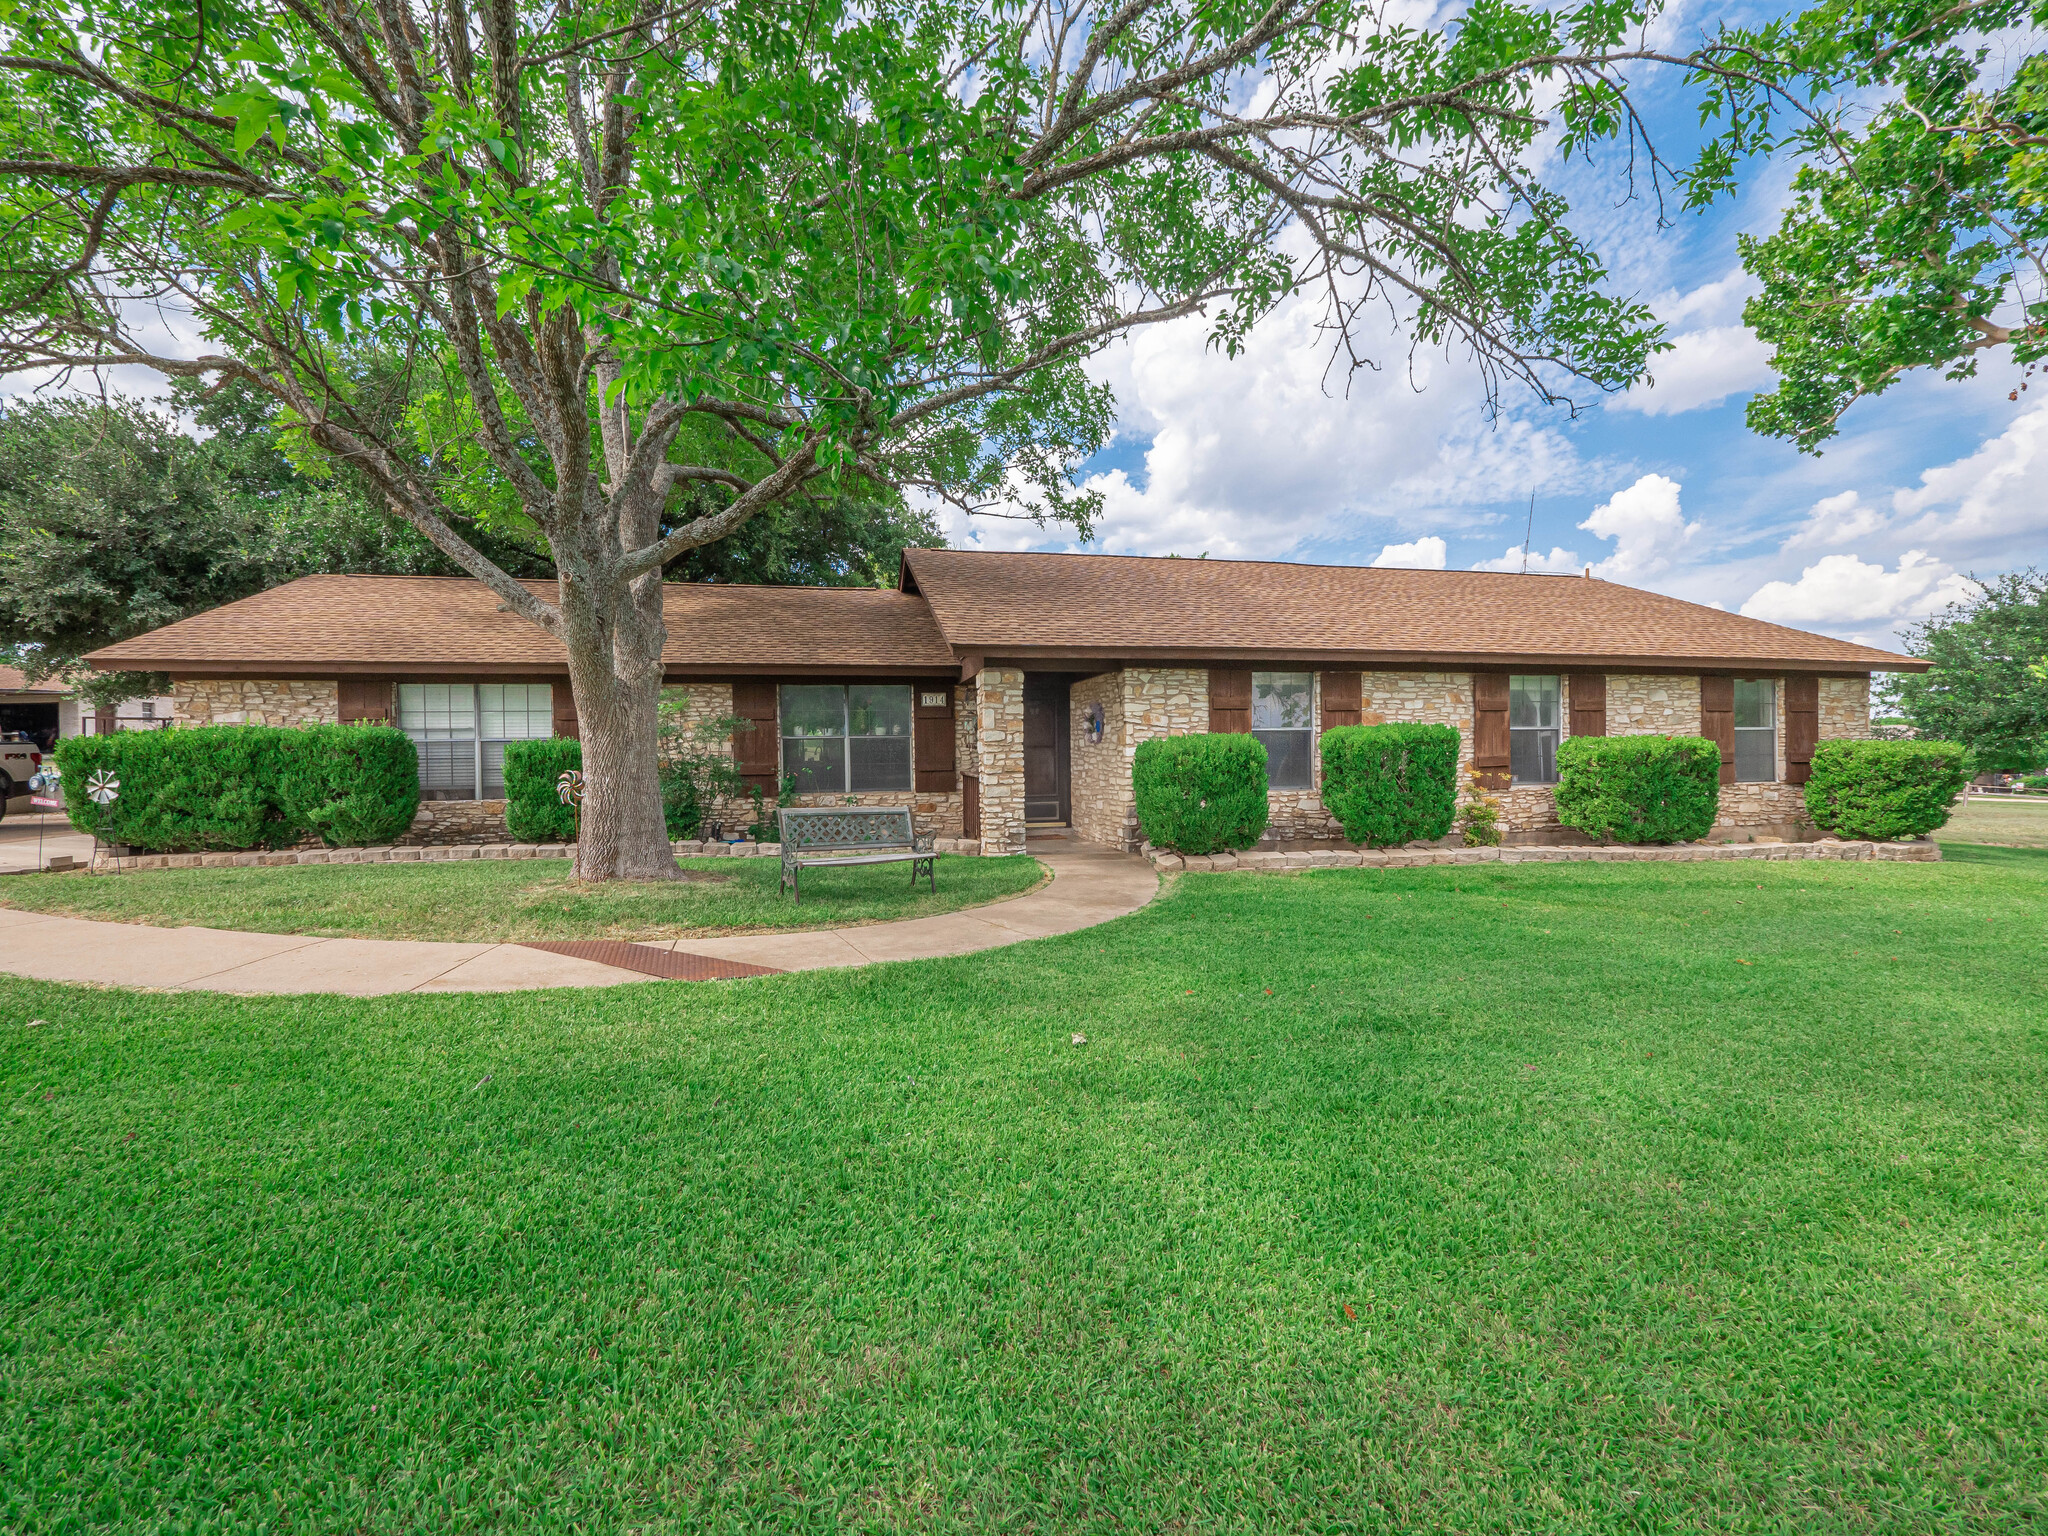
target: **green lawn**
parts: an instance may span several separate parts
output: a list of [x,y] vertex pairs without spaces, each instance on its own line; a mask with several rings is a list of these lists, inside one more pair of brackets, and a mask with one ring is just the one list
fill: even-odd
[[1989,1532],[2048,1525],[2048,855],[1961,848],[1946,865],[1590,864],[1185,877],[1147,910],[1097,929],[955,960],[714,984],[357,1001],[145,995],[0,981],[6,1199],[0,1206],[0,1527],[10,1531],[1386,1531]]
[[1948,825],[1933,835],[1943,843],[1997,844],[2048,849],[2048,794],[2033,798],[1977,796],[1951,816]]
[[570,880],[567,859],[148,871],[106,876],[70,874],[17,876],[0,883],[0,905],[104,920],[359,937],[472,941],[593,938],[642,939],[836,926],[921,916],[982,904],[1031,889],[1043,879],[1043,869],[1029,856],[990,858],[939,856],[935,893],[922,882],[913,890],[906,863],[805,871],[800,904],[779,892],[779,860],[765,857],[684,859],[679,862],[699,880],[595,885]]

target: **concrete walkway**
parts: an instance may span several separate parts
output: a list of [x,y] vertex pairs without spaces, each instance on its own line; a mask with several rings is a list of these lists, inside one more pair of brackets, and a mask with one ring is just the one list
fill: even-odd
[[[462,943],[335,938],[102,922],[0,908],[0,971],[42,980],[163,989],[272,994],[332,993],[369,997],[404,992],[480,992],[647,982],[648,974],[513,943]],[[1085,928],[1138,909],[1157,893],[1158,875],[1143,859],[1102,849],[1076,846],[1039,854],[1054,878],[1030,894],[971,910],[852,928],[699,939],[661,940],[635,947],[701,956],[788,971],[957,955]]]

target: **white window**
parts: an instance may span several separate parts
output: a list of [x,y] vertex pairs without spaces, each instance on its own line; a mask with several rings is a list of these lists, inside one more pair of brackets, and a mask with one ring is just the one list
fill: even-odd
[[508,742],[549,737],[553,732],[551,684],[436,683],[399,685],[399,726],[416,742],[423,799],[446,800],[502,797],[504,749]]
[[1736,679],[1733,684],[1734,744],[1735,779],[1739,782],[1774,782],[1777,778],[1776,688],[1773,680]]
[[1552,784],[1558,781],[1556,757],[1560,731],[1560,687],[1557,675],[1512,675],[1509,682],[1510,772],[1515,784]]
[[1252,677],[1252,735],[1265,745],[1268,755],[1268,785],[1280,790],[1312,788],[1313,742],[1312,675],[1306,672],[1253,672]]
[[908,791],[912,788],[912,689],[907,685],[886,684],[786,685],[779,693],[783,775],[793,777],[798,793],[828,793]]

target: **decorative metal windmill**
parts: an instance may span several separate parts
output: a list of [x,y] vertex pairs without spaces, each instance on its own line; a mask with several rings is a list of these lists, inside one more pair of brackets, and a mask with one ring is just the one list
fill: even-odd
[[[87,797],[103,811],[118,800],[121,787],[121,781],[110,769],[98,769],[87,778],[86,787]],[[99,818],[95,817],[93,863],[96,867],[99,845]],[[114,855],[117,872],[119,868],[119,853]],[[110,843],[109,847],[119,847]]]
[[584,794],[584,776],[579,769],[571,769],[563,772],[557,779],[558,796],[563,804],[572,807],[575,818],[576,841],[580,847],[580,812]]

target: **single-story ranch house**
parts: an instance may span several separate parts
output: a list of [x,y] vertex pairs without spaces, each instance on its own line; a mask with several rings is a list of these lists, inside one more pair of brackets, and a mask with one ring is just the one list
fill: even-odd
[[[1385,721],[1442,722],[1461,730],[1465,763],[1501,790],[1509,842],[1576,841],[1555,819],[1556,743],[1571,734],[1705,734],[1722,747],[1721,838],[1806,833],[1801,787],[1817,740],[1867,736],[1871,673],[1925,669],[1923,662],[1591,578],[1088,555],[911,550],[895,590],[667,585],[667,682],[688,691],[692,715],[750,721],[733,739],[739,767],[770,796],[792,775],[802,803],[912,804],[920,827],[1000,853],[1023,848],[1028,826],[1067,823],[1077,837],[1125,849],[1139,845],[1131,766],[1137,744],[1156,735],[1249,730],[1268,746],[1273,841],[1342,838],[1318,799],[1318,733],[1334,726]],[[391,721],[419,744],[424,800],[416,840],[501,840],[504,744],[578,729],[561,647],[470,578],[315,575],[96,652],[95,668],[168,671],[178,719],[189,723]]]

